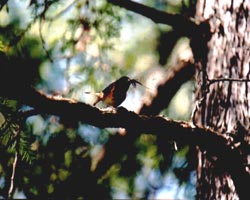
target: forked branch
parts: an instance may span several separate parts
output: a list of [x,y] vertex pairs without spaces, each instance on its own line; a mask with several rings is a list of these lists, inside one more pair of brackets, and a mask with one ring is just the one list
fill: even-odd
[[122,7],[139,14],[146,17],[150,19],[156,23],[166,24],[171,26],[182,35],[185,36],[189,37],[193,35],[193,33],[197,31],[198,25],[193,21],[188,18],[187,18],[183,16],[184,15],[167,13],[139,3],[128,0],[108,0],[108,2],[118,6]]

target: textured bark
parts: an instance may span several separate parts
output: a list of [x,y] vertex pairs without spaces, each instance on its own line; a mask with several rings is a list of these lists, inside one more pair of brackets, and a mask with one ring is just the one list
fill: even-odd
[[[243,157],[246,170],[250,171],[247,166],[250,162],[247,160],[248,154],[246,148],[249,144],[250,112],[249,108],[250,104],[249,98],[250,88],[250,82],[248,81],[250,74],[250,53],[249,49],[250,39],[250,1],[239,0],[235,1],[231,0],[225,0],[221,1],[217,0],[199,0],[197,6],[197,19],[200,21],[208,21],[210,25],[211,38],[207,43],[207,57],[196,56],[197,74],[197,81],[196,98],[200,103],[194,115],[194,120],[197,124],[214,129],[215,131],[232,136],[235,143],[239,142],[239,148]],[[197,189],[197,199],[239,199],[239,189],[235,187],[235,182],[233,182],[232,175],[227,172],[227,169],[218,170],[215,162],[216,158],[208,158],[205,152],[200,151],[198,154],[199,163],[197,173],[198,186]],[[232,160],[232,166],[235,161]]]

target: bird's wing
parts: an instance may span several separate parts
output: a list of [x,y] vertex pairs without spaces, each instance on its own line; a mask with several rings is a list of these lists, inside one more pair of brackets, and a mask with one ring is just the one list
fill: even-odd
[[110,94],[112,91],[113,93],[115,89],[115,85],[116,84],[112,83],[109,85],[104,89],[103,89],[102,93],[103,91],[104,97],[104,98]]

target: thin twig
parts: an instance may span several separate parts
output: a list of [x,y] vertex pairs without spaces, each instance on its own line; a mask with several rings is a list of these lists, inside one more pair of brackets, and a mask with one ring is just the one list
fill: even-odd
[[204,98],[200,98],[202,99],[196,101],[195,104],[194,110],[193,108],[191,115],[192,123],[191,125],[194,127],[198,126],[197,125],[195,119],[196,114],[200,106],[202,101]]
[[16,151],[15,154],[14,162],[13,163],[12,174],[11,178],[10,187],[8,193],[8,199],[13,199],[14,189],[14,181],[16,169],[18,158],[18,151]]
[[20,142],[21,132],[20,127],[19,125],[17,132],[15,133],[17,137],[16,138],[15,153],[15,157],[13,162],[12,173],[10,181],[10,187],[8,193],[8,199],[13,199],[14,189],[14,183],[16,170],[19,154]]
[[208,84],[210,87],[210,85],[215,83],[218,82],[250,82],[250,79],[244,79],[230,78],[216,78],[214,79],[208,80]]

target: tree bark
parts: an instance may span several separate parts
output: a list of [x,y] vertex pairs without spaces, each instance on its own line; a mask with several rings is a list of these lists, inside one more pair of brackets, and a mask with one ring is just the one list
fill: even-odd
[[[242,157],[242,161],[246,171],[249,172],[249,159],[247,147],[249,147],[249,131],[250,125],[249,120],[250,112],[249,108],[250,104],[249,97],[250,56],[249,46],[250,42],[250,2],[242,0],[235,1],[231,0],[226,0],[222,1],[216,0],[200,0],[197,4],[196,16],[199,21],[209,21],[211,37],[208,41],[203,41],[207,46],[206,56],[199,55],[198,51],[202,51],[205,49],[194,49],[196,59],[197,73],[196,99],[200,102],[192,121],[201,126],[208,127],[223,134],[229,135],[232,139],[234,143],[238,143],[238,147]],[[205,151],[199,150],[198,154],[197,183],[197,199],[233,199],[246,198],[242,192],[242,188],[237,188],[235,180],[226,167],[220,169],[217,164],[218,162],[216,157],[209,157]],[[233,159],[230,164],[235,166]],[[197,41],[193,41],[195,47]]]

